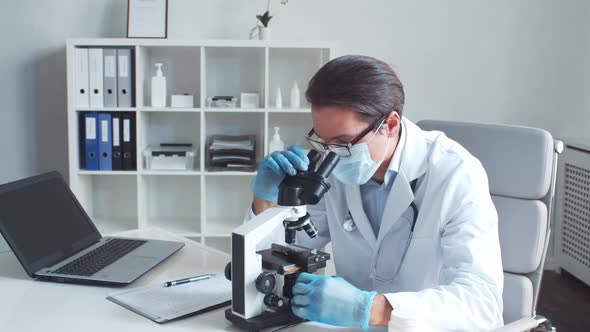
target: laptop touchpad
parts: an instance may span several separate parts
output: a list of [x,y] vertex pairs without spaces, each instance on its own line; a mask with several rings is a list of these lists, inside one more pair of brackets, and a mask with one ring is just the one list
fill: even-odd
[[132,269],[137,268],[142,268],[148,266],[149,266],[157,261],[157,257],[141,256],[132,256],[125,260],[125,266]]

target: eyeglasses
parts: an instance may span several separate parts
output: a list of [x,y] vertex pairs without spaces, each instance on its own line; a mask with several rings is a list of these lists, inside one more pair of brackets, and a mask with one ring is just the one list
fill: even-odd
[[313,128],[310,130],[306,137],[307,140],[314,149],[321,153],[328,151],[332,151],[341,157],[347,157],[351,156],[351,150],[352,146],[356,144],[365,136],[371,131],[377,127],[375,133],[380,129],[384,121],[388,114],[385,114],[376,121],[369,126],[358,135],[349,142],[347,143],[334,143],[328,144],[320,138],[318,137]]

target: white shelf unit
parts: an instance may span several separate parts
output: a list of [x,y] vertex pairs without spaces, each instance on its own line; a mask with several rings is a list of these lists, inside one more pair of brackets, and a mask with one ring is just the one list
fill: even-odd
[[[250,183],[257,172],[220,172],[208,170],[205,161],[207,138],[214,134],[253,134],[257,137],[256,157],[259,162],[268,152],[268,143],[274,133],[273,126],[279,126],[282,139],[286,145],[298,144],[308,149],[304,136],[311,127],[310,109],[303,94],[307,83],[316,71],[331,58],[333,47],[332,43],[318,42],[203,40],[101,39],[71,39],[67,41],[68,68],[68,130],[70,186],[101,232],[107,234],[133,229],[156,226],[229,253],[231,231],[242,222],[252,198]],[[76,108],[74,103],[73,52],[76,47],[130,47],[133,51],[135,71],[134,86],[136,108]],[[78,113],[89,112],[136,112],[137,171],[88,171],[79,169]],[[194,171],[158,171],[145,169],[142,153],[149,144],[172,143],[192,143],[198,150]],[[167,105],[170,105],[170,95],[186,93],[195,95],[194,108],[150,107],[151,83],[155,63],[162,63],[168,89]],[[206,99],[215,95],[230,95],[238,98],[238,108],[222,109],[206,107]],[[255,92],[260,94],[260,107],[253,109],[239,108],[240,92]],[[301,108],[291,110],[289,100],[291,87],[296,79],[301,91]],[[282,91],[284,109],[275,109],[275,97],[278,86]]]

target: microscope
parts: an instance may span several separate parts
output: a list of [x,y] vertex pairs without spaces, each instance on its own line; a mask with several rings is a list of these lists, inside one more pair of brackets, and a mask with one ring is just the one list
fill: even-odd
[[325,266],[331,255],[324,252],[295,245],[297,231],[304,231],[311,239],[319,234],[306,210],[306,205],[316,205],[330,188],[327,179],[341,158],[336,154],[330,151],[319,165],[321,154],[313,149],[307,154],[310,161],[307,171],[299,171],[293,176],[287,175],[279,185],[278,205],[262,212],[233,231],[231,242],[232,261],[226,268],[226,277],[232,281],[232,306],[225,313],[226,318],[239,328],[249,331],[257,331],[262,329],[299,323],[303,320],[291,313],[292,288],[301,272],[314,273]]

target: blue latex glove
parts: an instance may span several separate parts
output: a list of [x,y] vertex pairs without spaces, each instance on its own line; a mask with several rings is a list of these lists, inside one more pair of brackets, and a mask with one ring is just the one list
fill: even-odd
[[363,291],[358,289],[340,277],[330,277],[305,273],[301,273],[292,289],[294,295],[293,300],[292,310],[294,314],[301,318],[326,324],[340,326],[359,326],[366,331],[369,327],[370,309],[374,298],[377,293],[372,291]]
[[252,190],[255,196],[266,201],[276,202],[278,199],[278,187],[286,174],[295,175],[297,170],[305,171],[308,169],[309,161],[308,157],[300,147],[294,145],[283,151],[276,151],[266,156],[264,160],[259,164],[257,174],[251,185]]

